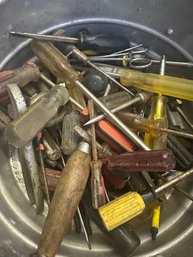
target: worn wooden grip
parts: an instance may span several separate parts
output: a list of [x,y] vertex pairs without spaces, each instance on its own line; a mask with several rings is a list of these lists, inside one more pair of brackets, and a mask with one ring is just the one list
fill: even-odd
[[79,150],[75,150],[72,154],[68,160],[65,167],[62,175],[58,182],[50,207],[43,229],[39,243],[37,253],[38,255],[48,257],[54,257],[59,247],[64,236],[67,231],[83,193],[88,179],[90,168],[90,155],[87,154]]

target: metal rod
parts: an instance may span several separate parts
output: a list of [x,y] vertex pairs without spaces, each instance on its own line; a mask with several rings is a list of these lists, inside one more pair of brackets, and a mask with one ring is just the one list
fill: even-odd
[[109,82],[103,95],[103,97],[104,97],[108,95],[111,89],[111,84]]
[[[43,81],[48,85],[51,87],[53,87],[57,84],[54,83],[43,74],[41,72],[40,77],[42,80]],[[74,99],[71,97],[69,99],[70,102],[76,106],[76,107],[80,109],[80,111],[83,111],[85,108]]]
[[[193,196],[185,191],[185,190],[180,187],[176,185],[174,187],[175,190],[182,194],[190,200],[193,201]],[[159,176],[161,180],[162,179],[164,182],[168,182],[169,180],[167,178],[163,177],[161,175]]]
[[179,136],[187,138],[193,139],[193,134],[188,133],[175,130],[163,128],[158,128],[158,130],[169,133]]
[[97,106],[99,108],[107,115],[108,115],[114,125],[116,126],[127,136],[138,146],[143,149],[149,151],[150,149],[150,148],[146,146],[140,138],[136,136],[136,134],[131,130],[115,115],[97,98],[79,81],[77,79],[75,82],[76,85],[87,97],[92,99]]
[[18,32],[13,31],[9,31],[9,34],[14,36],[28,38],[36,39],[41,40],[47,41],[60,42],[75,43],[79,43],[79,39],[78,38],[62,36],[50,35],[45,35],[34,33]]
[[39,147],[39,152],[40,164],[43,176],[44,185],[46,198],[47,200],[48,205],[49,207],[51,202],[50,199],[48,185],[48,183],[45,171],[43,158],[42,153],[40,148]]
[[94,56],[89,58],[100,58],[102,57],[107,58],[111,57],[109,58],[116,56],[121,56],[127,54],[128,54],[129,51],[133,50],[142,46],[144,45],[142,44],[138,44],[140,45],[131,46],[133,47],[128,48],[115,52],[111,54],[106,55]]
[[[115,113],[124,109],[128,107],[141,101],[142,100],[141,96],[139,96],[135,98],[130,100],[131,101],[128,101],[112,109],[111,110],[112,113]],[[98,121],[104,118],[105,118],[106,115],[104,114],[102,114],[95,117],[96,118],[91,119],[82,126],[85,126],[90,125],[97,122]]]
[[85,226],[81,213],[79,207],[77,207],[77,211],[81,224],[85,237],[87,244],[89,249],[92,250],[92,249],[89,237],[87,232]]
[[155,189],[155,192],[158,194],[163,192],[181,181],[186,178],[193,174],[193,168],[189,169],[188,171],[184,172],[180,175],[170,181],[167,182],[159,187],[160,188]]

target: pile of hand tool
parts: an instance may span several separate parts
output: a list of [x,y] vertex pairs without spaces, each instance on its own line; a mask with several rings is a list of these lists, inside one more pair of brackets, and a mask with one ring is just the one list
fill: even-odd
[[55,256],[63,239],[72,225],[77,234],[83,232],[89,249],[92,250],[92,221],[107,236],[112,247],[122,256],[129,256],[140,244],[140,238],[130,226],[128,222],[142,213],[150,202],[154,202],[152,210],[152,222],[147,229],[151,231],[153,241],[157,237],[160,221],[160,213],[168,192],[176,191],[193,201],[193,196],[177,184],[193,174],[193,156],[191,152],[193,148],[193,125],[188,115],[184,110],[187,101],[193,101],[193,80],[183,78],[168,76],[167,66],[192,68],[193,63],[167,60],[167,56],[163,56],[156,60],[150,57],[149,47],[139,44],[134,44],[123,38],[118,38],[104,34],[92,35],[87,29],[83,29],[75,36],[70,36],[63,30],[59,30],[51,35],[43,35],[10,31],[10,35],[32,38],[31,49],[34,57],[22,66],[14,70],[2,71],[0,75],[0,128],[10,147],[14,147],[18,154],[22,169],[22,174],[30,204],[35,206],[37,214],[43,213],[45,202],[49,208],[35,254],[29,254],[34,257],[51,257]]

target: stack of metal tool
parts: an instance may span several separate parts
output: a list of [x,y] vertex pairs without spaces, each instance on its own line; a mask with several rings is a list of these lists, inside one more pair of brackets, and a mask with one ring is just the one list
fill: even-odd
[[72,225],[77,233],[83,231],[88,247],[92,250],[92,220],[108,238],[113,248],[122,256],[129,256],[140,244],[140,239],[134,230],[127,223],[143,213],[147,205],[152,208],[152,223],[149,227],[154,241],[157,237],[160,224],[160,212],[168,198],[167,195],[176,190],[192,201],[193,197],[177,184],[192,174],[193,155],[191,155],[193,134],[193,124],[189,118],[183,110],[184,101],[193,101],[193,81],[188,79],[167,76],[167,67],[186,66],[191,67],[191,63],[171,61],[165,55],[159,60],[152,59],[148,47],[141,44],[136,45],[127,41],[123,38],[118,39],[103,34],[97,35],[91,35],[88,30],[82,29],[76,37],[71,37],[63,30],[56,31],[53,35],[44,35],[14,32],[10,31],[11,35],[33,38],[31,49],[34,56],[24,66],[14,70],[0,72],[0,95],[1,107],[0,128],[11,147],[17,151],[22,167],[22,174],[30,204],[35,205],[37,214],[41,214],[44,210],[44,201],[48,206],[48,212],[36,252],[29,255],[40,257],[51,257],[55,256],[64,237]]

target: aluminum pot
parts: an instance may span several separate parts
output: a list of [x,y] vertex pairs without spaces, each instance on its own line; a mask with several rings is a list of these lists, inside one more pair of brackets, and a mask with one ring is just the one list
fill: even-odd
[[[0,34],[0,69],[16,68],[22,65],[32,54],[28,46],[30,40],[9,37],[8,30],[35,32],[49,32],[65,27],[73,36],[81,28],[86,28],[95,33],[107,33],[126,36],[134,43],[143,43],[151,47],[152,50],[158,57],[165,53],[168,59],[193,61],[193,35],[192,10],[193,4],[191,0],[180,1],[152,0],[104,0],[100,1],[94,0],[90,1],[86,0],[57,0],[53,1],[49,0],[22,0],[18,1],[8,0],[0,0]],[[0,158],[1,162],[0,185],[0,256],[5,257],[25,257],[35,250],[46,215],[36,215],[34,209],[30,205],[23,189],[23,183],[21,177],[21,168],[14,150],[0,137]],[[163,207],[159,237],[155,242],[151,241],[148,226],[150,227],[150,216],[144,216],[144,220],[139,224],[131,223],[143,242],[133,256],[143,257],[148,256],[167,257],[172,256],[179,257],[192,256],[193,226],[192,222],[193,208],[190,201],[178,194],[173,194]],[[118,256],[110,247],[105,237],[93,226],[94,234],[92,238],[93,251],[88,251],[83,235],[77,235],[72,231],[65,239],[60,249],[60,256],[74,257],[79,256],[113,256]],[[191,178],[185,185],[191,193]],[[186,70],[186,76],[191,77],[191,70]],[[190,111],[191,106],[188,102],[187,106]]]

